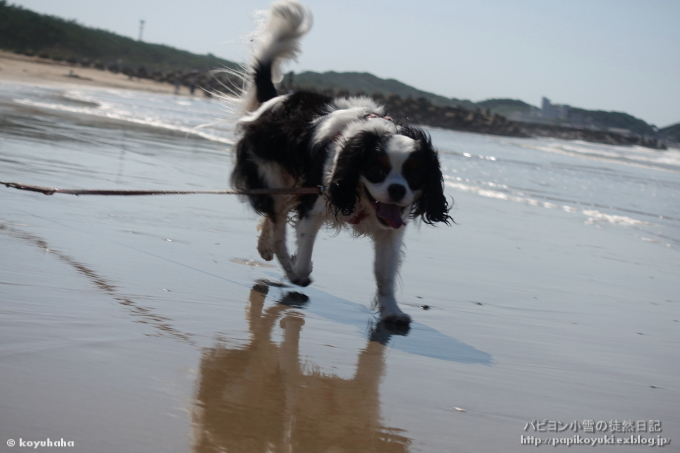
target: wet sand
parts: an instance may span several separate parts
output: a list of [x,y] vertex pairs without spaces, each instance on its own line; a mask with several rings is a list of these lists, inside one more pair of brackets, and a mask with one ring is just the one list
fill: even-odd
[[[100,70],[93,68],[85,68],[78,65],[72,65],[66,62],[58,62],[53,60],[19,55],[6,51],[0,50],[0,81],[27,84],[39,84],[37,85],[97,87],[127,89],[160,93],[174,93],[174,86],[170,84],[157,82],[146,79],[130,78],[123,74],[115,74],[105,70]],[[181,87],[180,94],[189,94],[188,88]]]
[[[409,332],[391,332],[377,323],[369,305],[374,289],[370,243],[324,231],[316,244],[312,287],[286,287],[279,269],[261,261],[255,250],[257,218],[234,197],[211,195],[119,198],[47,196],[0,187],[0,436],[0,451],[16,451],[4,445],[8,439],[74,441],[76,452],[267,452],[519,452],[536,447],[520,444],[520,436],[571,437],[583,431],[535,432],[525,426],[533,420],[560,421],[661,420],[663,437],[674,440],[664,450],[676,451],[680,439],[678,249],[644,242],[626,228],[588,226],[571,213],[454,191],[456,227],[408,227],[399,301],[415,321]],[[68,187],[209,189],[226,188],[232,158],[223,144],[130,124],[85,122],[75,115],[29,109],[12,111],[13,127],[0,130],[0,179]],[[616,451],[640,451],[649,447],[619,446]],[[30,128],[35,121],[43,121],[39,135]],[[66,127],[80,131],[64,137]]]

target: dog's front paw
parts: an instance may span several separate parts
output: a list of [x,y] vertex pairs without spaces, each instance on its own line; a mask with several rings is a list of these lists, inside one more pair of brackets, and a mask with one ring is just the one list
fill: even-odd
[[411,321],[410,316],[400,310],[394,297],[395,296],[379,296],[377,301],[380,311],[381,322],[382,321],[387,324],[400,325],[408,325]]
[[295,271],[291,272],[287,272],[286,275],[289,280],[294,284],[300,286],[305,287],[311,284],[312,280],[309,276],[309,274],[301,274]]
[[292,278],[289,278],[292,283],[299,286],[305,287],[312,283],[312,279],[309,277],[301,277],[296,275]]
[[404,313],[399,310],[396,312],[381,312],[381,321],[387,324],[398,325],[407,325],[411,323],[411,318],[408,314]]
[[295,273],[302,278],[307,277],[312,273],[312,262],[310,261],[305,262],[304,260],[299,260],[297,255],[291,256],[291,261]]

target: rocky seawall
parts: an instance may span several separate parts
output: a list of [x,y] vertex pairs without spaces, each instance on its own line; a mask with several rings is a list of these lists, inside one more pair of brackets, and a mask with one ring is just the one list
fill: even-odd
[[407,122],[459,131],[514,137],[530,137],[527,133],[523,132],[516,124],[499,115],[490,113],[489,110],[469,110],[462,107],[437,106],[424,99],[403,98],[393,95],[386,98],[380,95],[374,95],[377,101],[385,104],[387,113],[397,120]]
[[[386,96],[376,93],[370,96],[385,105],[388,115],[399,121],[459,131],[514,137],[550,137],[568,140],[580,140],[596,143],[630,146],[635,145],[661,150],[668,149],[663,141],[656,138],[622,134],[608,131],[572,128],[552,125],[513,122],[503,116],[491,113],[489,109],[478,109],[472,110],[461,107],[443,106],[435,105],[423,98],[416,99],[410,98],[405,98],[395,95]],[[367,95],[364,93],[350,93],[345,90],[324,90],[320,92],[333,96]]]
[[380,93],[375,93],[371,95],[361,92],[350,93],[346,90],[317,90],[313,87],[298,87],[302,89],[317,92],[331,96],[343,97],[356,96],[369,96],[386,107],[386,113],[396,121],[460,131],[503,136],[520,137],[531,137],[527,133],[523,132],[516,124],[502,116],[490,113],[488,109],[469,110],[459,106],[442,106],[436,105],[423,98],[414,99],[409,97],[403,98],[397,95],[386,96]]

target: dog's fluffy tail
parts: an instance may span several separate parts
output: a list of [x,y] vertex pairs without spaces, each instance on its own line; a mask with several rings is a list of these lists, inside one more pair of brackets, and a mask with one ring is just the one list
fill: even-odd
[[243,93],[240,109],[242,114],[254,111],[263,103],[277,96],[276,86],[283,78],[280,66],[287,61],[295,60],[300,51],[300,41],[303,35],[308,32],[312,24],[312,15],[309,9],[296,0],[283,0],[275,3],[264,13],[264,17],[253,39],[254,49],[252,55],[252,60],[247,70],[247,81]]

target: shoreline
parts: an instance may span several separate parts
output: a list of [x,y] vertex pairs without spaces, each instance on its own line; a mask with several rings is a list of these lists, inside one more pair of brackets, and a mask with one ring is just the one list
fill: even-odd
[[[29,57],[0,50],[0,82],[47,85],[75,85],[84,87],[125,89],[141,91],[176,95],[173,85],[148,79],[131,78],[121,73],[115,74],[108,71],[84,67],[37,57]],[[187,87],[180,87],[179,96],[191,96]],[[194,96],[203,97],[198,91]]]
[[[485,112],[473,112],[462,109],[444,108],[435,120],[429,116],[429,112],[402,111],[408,100],[398,99],[398,103],[392,97],[378,101],[383,102],[395,118],[404,117],[412,123],[433,127],[439,127],[449,130],[482,134],[534,138],[549,137],[567,140],[583,140],[587,142],[623,146],[637,145],[662,151],[674,146],[657,139],[647,139],[635,136],[626,136],[611,132],[574,129],[564,127],[512,122],[503,117]],[[77,86],[81,87],[125,89],[193,98],[204,98],[200,86],[192,96],[188,87],[181,85],[177,94],[173,84],[143,78],[131,77],[121,73],[113,73],[109,71],[34,56],[30,57],[0,50],[0,82],[56,86]]]

